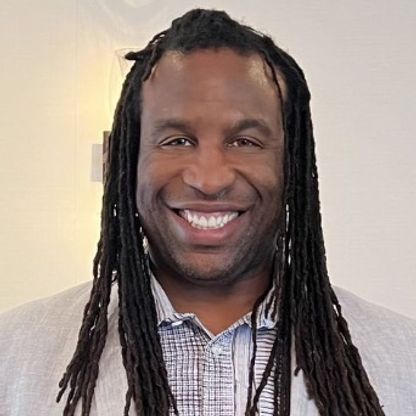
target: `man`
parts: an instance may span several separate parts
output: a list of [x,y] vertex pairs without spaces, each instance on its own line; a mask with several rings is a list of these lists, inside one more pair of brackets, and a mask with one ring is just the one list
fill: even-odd
[[[226,13],[197,9],[172,22],[171,28],[155,36],[144,50],[126,55],[135,62],[123,87],[110,138],[109,169],[104,191],[101,236],[94,264],[94,280],[77,341],[74,345],[80,308],[87,298],[88,286],[82,286],[55,297],[26,306],[3,317],[1,347],[3,352],[2,375],[5,379],[0,403],[5,415],[130,415],[331,415],[391,415],[410,416],[416,414],[415,385],[416,323],[362,301],[350,294],[330,288],[327,272],[319,206],[318,187],[308,89],[301,69],[289,55],[277,47],[271,39],[230,19]],[[58,394],[59,405],[54,403],[56,379],[64,363],[68,363]],[[351,334],[340,310],[343,305],[351,327]]]

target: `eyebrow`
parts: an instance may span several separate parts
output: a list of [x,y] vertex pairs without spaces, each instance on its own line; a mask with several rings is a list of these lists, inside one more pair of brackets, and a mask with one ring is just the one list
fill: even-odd
[[152,134],[156,135],[170,129],[175,130],[179,130],[188,132],[190,129],[189,123],[185,122],[184,120],[172,118],[167,118],[169,119],[161,119],[156,121],[152,129]]
[[[252,129],[257,129],[263,134],[270,137],[272,134],[271,128],[269,126],[263,119],[257,118],[245,118],[236,122],[229,128],[227,133],[231,135],[236,134],[245,130]],[[166,119],[161,119],[156,121],[152,130],[152,134],[156,135],[170,129],[174,130],[178,130],[186,132],[190,132],[192,128],[191,124],[182,119],[172,118],[168,118]]]
[[262,119],[254,118],[245,118],[235,123],[230,130],[232,131],[230,132],[235,134],[242,131],[250,129],[257,129],[263,134],[267,136],[272,136],[272,132],[270,128],[266,122]]

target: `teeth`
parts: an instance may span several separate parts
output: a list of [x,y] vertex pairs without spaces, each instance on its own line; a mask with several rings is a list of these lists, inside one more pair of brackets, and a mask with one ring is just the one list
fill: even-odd
[[203,216],[201,216],[198,223],[202,228],[206,228],[208,224],[207,219]]
[[192,222],[192,214],[188,211],[184,211],[186,220],[189,222]]
[[213,215],[209,216],[199,215],[188,210],[182,210],[178,213],[192,226],[199,229],[216,229],[224,227],[227,223],[233,220],[239,216],[238,212],[228,212],[223,215],[215,216]]

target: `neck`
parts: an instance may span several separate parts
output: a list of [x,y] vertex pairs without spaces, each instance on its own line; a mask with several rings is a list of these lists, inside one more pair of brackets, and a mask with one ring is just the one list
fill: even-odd
[[154,273],[167,295],[175,310],[181,313],[194,313],[202,323],[212,334],[216,335],[222,332],[239,319],[248,313],[252,311],[255,303],[270,287],[271,283],[271,267],[244,279],[239,280],[226,286],[221,284],[191,282],[176,278],[169,274],[156,269]]

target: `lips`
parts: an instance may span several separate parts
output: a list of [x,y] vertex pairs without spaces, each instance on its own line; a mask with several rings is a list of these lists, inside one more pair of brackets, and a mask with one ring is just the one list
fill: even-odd
[[245,213],[247,209],[233,204],[223,204],[189,203],[187,204],[176,204],[174,207],[170,206],[170,211],[173,215],[170,216],[180,241],[191,246],[203,246],[220,247],[229,244],[237,238],[247,224],[243,225],[243,220],[246,216]]

